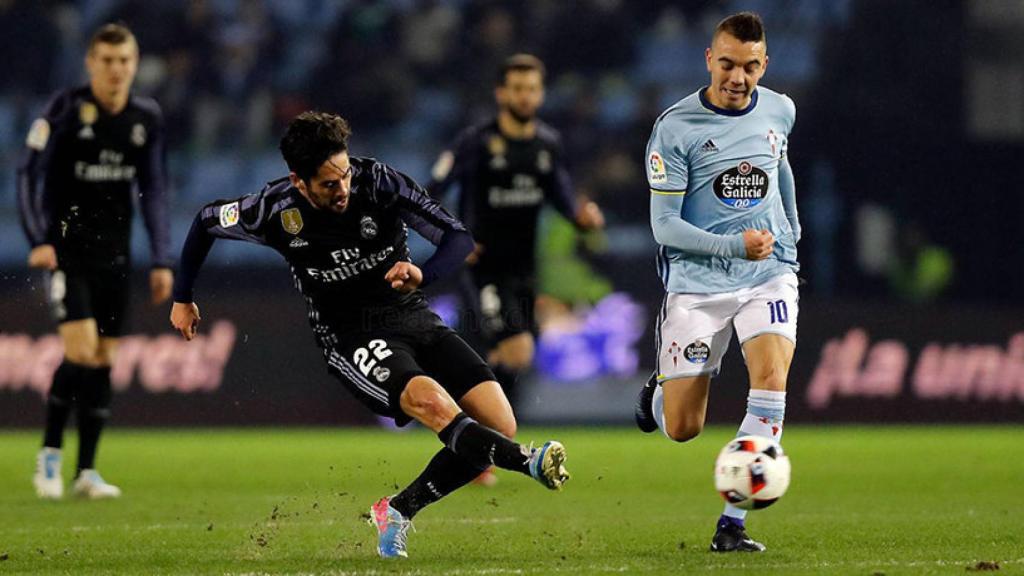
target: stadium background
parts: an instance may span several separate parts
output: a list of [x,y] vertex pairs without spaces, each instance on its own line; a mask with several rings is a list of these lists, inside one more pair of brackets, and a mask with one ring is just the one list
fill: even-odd
[[[1024,244],[1016,240],[1024,202],[1017,185],[1024,130],[1024,4],[1008,0],[883,1],[825,0],[667,2],[658,0],[520,1],[115,1],[76,2],[0,0],[0,174],[0,305],[0,427],[41,424],[43,394],[60,354],[45,307],[40,276],[25,269],[26,248],[15,211],[14,172],[27,127],[51,91],[83,80],[81,60],[88,33],[105,20],[122,19],[135,29],[143,53],[135,90],[158,98],[168,120],[174,244],[177,249],[197,208],[209,200],[251,192],[286,170],[275,146],[286,120],[309,106],[340,112],[354,125],[353,154],[373,155],[425,182],[433,161],[462,126],[492,113],[494,69],[511,52],[532,51],[548,64],[548,99],[541,116],[563,133],[577,186],[603,205],[609,224],[605,235],[578,239],[558,217],[547,217],[540,249],[544,255],[544,335],[519,413],[532,422],[627,422],[635,389],[654,365],[652,320],[662,297],[647,218],[648,196],[643,175],[643,149],[657,113],[707,82],[702,55],[714,22],[738,9],[758,10],[768,24],[770,67],[762,84],[791,95],[799,106],[791,152],[804,231],[800,341],[791,379],[788,421],[1022,421],[1024,399],[1024,309],[1017,298],[1024,286]],[[168,331],[166,309],[145,305],[140,275],[129,338],[113,377],[119,391],[114,425],[321,424],[374,422],[325,372],[283,262],[271,251],[239,243],[219,242],[198,285],[206,345],[187,347]],[[744,371],[736,345],[714,388],[710,422],[735,425],[746,394]],[[449,286],[433,291],[440,312],[457,314]],[[136,232],[137,267],[145,268],[147,243],[141,229]],[[425,255],[428,246],[417,240],[413,253]]]

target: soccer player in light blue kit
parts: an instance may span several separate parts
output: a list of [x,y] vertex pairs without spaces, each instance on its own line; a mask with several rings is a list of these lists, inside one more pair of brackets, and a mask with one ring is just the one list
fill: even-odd
[[[646,433],[660,428],[667,437],[680,443],[695,438],[703,428],[711,378],[716,375],[735,328],[747,365],[750,383],[746,414],[739,433],[780,439],[785,408],[786,380],[795,347],[798,310],[797,243],[800,237],[793,175],[786,156],[788,137],[795,121],[795,105],[789,97],[756,85],[769,64],[763,24],[758,15],[746,12],[727,17],[717,27],[705,55],[711,84],[674,104],[657,119],[647,148],[647,175],[651,192],[651,224],[659,248],[657,266],[667,293],[657,321],[658,364],[655,376],[645,386],[637,400],[637,423]],[[711,551],[763,551],[765,547],[745,534],[744,511],[727,504],[711,544]]]

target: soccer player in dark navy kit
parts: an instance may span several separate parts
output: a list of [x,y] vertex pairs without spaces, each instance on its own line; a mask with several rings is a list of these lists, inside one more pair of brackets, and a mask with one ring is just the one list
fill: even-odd
[[[403,425],[414,419],[438,434],[445,446],[430,461],[421,475],[397,495],[379,500],[370,510],[378,531],[378,553],[385,558],[406,556],[406,535],[412,517],[424,507],[463,486],[491,464],[529,475],[550,489],[559,489],[569,477],[564,468],[565,450],[558,441],[531,450],[512,441],[517,426],[510,405],[486,363],[430,310],[419,288],[457,269],[473,248],[473,239],[466,229],[409,177],[374,159],[348,156],[348,125],[340,116],[319,112],[305,112],[291,122],[279,146],[290,171],[289,176],[269,183],[258,193],[208,204],[198,214],[183,246],[170,321],[189,341],[195,334],[200,316],[193,297],[193,283],[215,238],[229,238],[265,245],[279,252],[290,265],[297,288],[306,299],[309,320],[330,372],[366,407]],[[421,268],[410,261],[407,239],[408,225],[438,247]]]
[[165,188],[165,161],[162,117],[158,105],[152,100],[129,94],[138,64],[138,45],[131,31],[119,24],[106,24],[92,36],[85,61],[90,84],[56,93],[32,126],[26,142],[26,153],[18,171],[18,198],[23,227],[31,245],[29,266],[49,271],[49,297],[64,347],[64,360],[55,373],[47,400],[46,431],[33,482],[39,497],[61,499],[64,491],[61,469],[62,434],[72,406],[76,404],[80,444],[74,493],[91,498],[118,497],[121,490],[103,480],[93,466],[99,437],[108,415],[111,398],[110,371],[123,325],[129,293],[130,243],[133,197],[136,192],[151,241],[150,288],[154,305],[170,297],[172,281]]
[[451,149],[443,153],[435,164],[428,191],[439,199],[454,182],[459,184],[458,215],[474,235],[477,244],[468,261],[467,277],[464,281],[464,298],[471,313],[470,330],[481,330],[488,361],[512,399],[518,374],[530,366],[534,355],[535,246],[539,214],[544,203],[549,202],[565,217],[582,230],[600,228],[604,225],[603,214],[593,201],[576,202],[559,134],[536,116],[544,98],[544,64],[532,55],[518,54],[507,59],[499,71],[495,93],[498,111],[494,119],[467,129],[459,136]]

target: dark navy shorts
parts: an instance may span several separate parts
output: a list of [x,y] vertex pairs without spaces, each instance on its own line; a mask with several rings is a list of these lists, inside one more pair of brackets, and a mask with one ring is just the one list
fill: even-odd
[[340,380],[354,396],[375,413],[393,418],[400,427],[413,420],[400,408],[400,397],[409,381],[416,376],[426,375],[437,381],[457,403],[471,389],[484,381],[495,380],[494,374],[484,361],[457,333],[446,326],[429,309],[410,313],[432,315],[431,321],[417,330],[372,329],[359,331],[358,336],[314,326],[331,374]]
[[67,271],[58,269],[48,274],[48,294],[51,311],[56,322],[61,323],[92,318],[96,320],[100,337],[120,337],[123,333],[130,295],[129,272],[125,270],[109,270]]

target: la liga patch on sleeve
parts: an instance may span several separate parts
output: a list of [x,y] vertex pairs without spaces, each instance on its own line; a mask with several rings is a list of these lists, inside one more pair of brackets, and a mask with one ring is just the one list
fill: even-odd
[[232,203],[221,206],[219,213],[219,221],[222,228],[225,228],[233,226],[237,224],[239,220],[239,206],[238,202],[232,202]]
[[47,120],[43,118],[37,118],[32,124],[26,139],[26,145],[30,148],[39,151],[44,149],[48,141],[50,134],[50,126]]
[[663,158],[657,151],[652,151],[649,156],[648,161],[648,180],[651,185],[658,184],[664,184],[667,180],[667,174],[665,164]]

